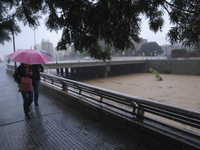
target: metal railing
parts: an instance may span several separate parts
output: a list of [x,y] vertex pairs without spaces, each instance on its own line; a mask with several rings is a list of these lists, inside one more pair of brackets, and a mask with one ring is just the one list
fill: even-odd
[[41,76],[44,81],[53,84],[58,87],[62,90],[67,91],[80,96],[84,99],[99,105],[103,108],[126,117],[137,120],[143,122],[147,120],[156,122],[163,125],[163,124],[167,126],[174,127],[178,126],[178,129],[184,130],[188,131],[188,125],[191,129],[190,131],[200,134],[199,130],[200,128],[200,113],[195,111],[177,107],[162,103],[153,101],[151,100],[137,97],[121,93],[93,86],[79,82],[60,77],[57,77],[52,75],[48,75],[44,73],[41,73]]
[[14,65],[6,64],[7,68],[5,68],[9,71],[14,71],[15,70],[15,66]]

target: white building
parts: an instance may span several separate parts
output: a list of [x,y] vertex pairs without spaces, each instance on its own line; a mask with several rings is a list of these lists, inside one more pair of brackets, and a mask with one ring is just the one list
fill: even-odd
[[53,43],[51,42],[47,39],[43,39],[41,42],[41,50],[42,50],[49,52],[53,57],[54,55]]

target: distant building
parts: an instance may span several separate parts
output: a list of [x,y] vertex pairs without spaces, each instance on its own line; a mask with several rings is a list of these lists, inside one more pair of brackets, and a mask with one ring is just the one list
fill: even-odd
[[159,46],[162,48],[163,52],[164,55],[167,56],[167,49],[168,45],[166,44],[161,45],[163,46]]
[[189,52],[195,51],[195,47],[193,46],[189,46],[191,47],[187,46],[185,47],[181,44],[183,43],[174,43],[173,45],[169,44],[165,44],[160,47],[163,49],[165,55],[170,55],[172,50],[175,49],[180,49],[184,48],[187,49],[188,53]]
[[36,44],[33,48],[35,49],[33,50],[41,50],[41,48],[40,44]]
[[146,39],[141,38],[141,43],[142,45],[148,42],[148,40]]
[[163,49],[164,53],[164,55],[170,55],[172,50],[175,49],[181,49],[182,48],[182,44],[180,43],[174,43],[173,45],[169,44],[165,44],[160,47]]
[[142,42],[138,43],[137,43],[133,40],[130,41],[135,45],[135,50],[138,51],[141,47],[142,45],[148,42],[148,40],[146,39],[140,38],[140,41]]
[[48,52],[53,56],[54,56],[54,52],[53,43],[48,40],[49,39],[43,39],[41,42],[41,50],[47,51]]

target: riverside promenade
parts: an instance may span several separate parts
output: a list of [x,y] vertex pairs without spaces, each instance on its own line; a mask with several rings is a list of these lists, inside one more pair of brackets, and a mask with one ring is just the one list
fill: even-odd
[[151,148],[142,143],[136,141],[122,132],[118,131],[107,126],[99,122],[94,120],[90,117],[81,112],[66,105],[49,96],[44,94],[40,92],[39,102],[40,106],[36,107],[33,102],[30,108],[30,120],[26,120],[24,115],[23,108],[23,102],[21,94],[18,91],[17,83],[14,80],[11,73],[6,71],[6,67],[5,63],[0,63],[0,80],[1,78],[0,87],[0,150],[100,150],[98,149],[105,150],[151,150]]

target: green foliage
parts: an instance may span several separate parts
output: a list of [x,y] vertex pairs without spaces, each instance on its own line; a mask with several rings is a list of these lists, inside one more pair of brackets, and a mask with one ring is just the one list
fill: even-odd
[[195,47],[195,51],[200,54],[200,41],[197,43],[196,43]]
[[162,48],[155,42],[150,42],[143,44],[141,48],[138,52],[141,53],[145,53],[145,56],[147,56],[162,54],[163,52]]
[[12,38],[11,35],[15,34],[16,35],[21,32],[20,28],[19,27],[15,22],[14,17],[5,15],[9,12],[9,8],[7,3],[5,2],[1,2],[0,5],[0,44],[4,45],[5,41],[10,42]]
[[190,57],[200,57],[200,54],[196,51],[192,51],[194,52],[190,52]]
[[179,41],[179,42],[183,42],[184,47],[185,46],[189,46],[194,45],[199,42],[200,28],[200,16],[199,18],[200,6],[199,8],[200,1],[194,0],[173,0],[172,2],[171,0],[173,8],[172,6],[170,9],[170,20],[173,26],[166,35],[168,36],[170,43],[173,43],[172,44]]
[[183,48],[184,49],[174,49],[170,52],[173,54],[182,54],[187,53],[187,49]]
[[154,74],[157,80],[162,81],[164,79],[162,79],[157,71],[151,68],[149,68],[149,71],[153,74]]
[[[28,25],[33,28],[37,27],[40,24],[38,20],[43,16],[47,16],[45,23],[46,26],[50,31],[55,30],[55,31],[62,30],[62,36],[57,46],[57,50],[66,50],[68,45],[74,45],[75,50],[82,52],[83,51],[88,51],[93,58],[106,60],[110,58],[111,53],[109,48],[102,49],[99,45],[98,41],[104,41],[108,46],[118,50],[122,50],[122,51],[135,48],[131,41],[132,40],[139,42],[140,40],[139,36],[141,31],[141,20],[143,15],[149,22],[149,28],[154,32],[161,31],[164,24],[163,13],[165,9],[168,14],[171,22],[174,27],[171,28],[167,35],[170,42],[173,43],[178,41],[183,42],[188,45],[191,45],[199,42],[200,28],[200,20],[199,16],[200,8],[200,0],[174,0],[170,1],[162,0],[119,0],[121,1],[113,0],[79,0],[75,1],[69,0],[27,0],[29,1],[21,0],[1,0],[0,7],[0,43],[2,44],[6,41],[11,41],[12,31],[18,34],[16,23],[18,21],[22,21],[24,25]],[[10,20],[14,21],[15,27],[11,27],[8,21]]]
[[171,53],[170,57],[175,58],[188,57],[190,57],[190,53],[187,52],[187,49],[173,49],[171,52]]
[[173,54],[180,54],[187,53],[187,49],[174,49],[170,52]]

